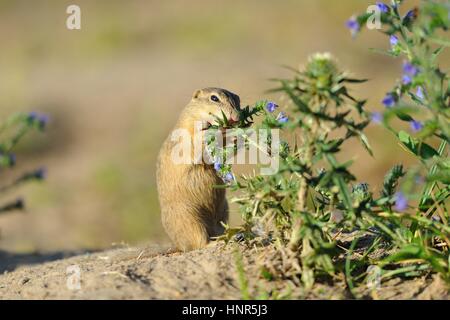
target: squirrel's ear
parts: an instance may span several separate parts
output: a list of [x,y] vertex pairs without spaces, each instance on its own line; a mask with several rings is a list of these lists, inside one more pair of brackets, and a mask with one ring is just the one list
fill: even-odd
[[201,90],[196,90],[193,94],[192,98],[195,99],[197,99],[199,96],[201,92]]

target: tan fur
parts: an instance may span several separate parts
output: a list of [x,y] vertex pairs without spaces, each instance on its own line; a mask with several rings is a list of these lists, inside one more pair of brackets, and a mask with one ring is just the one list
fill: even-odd
[[[213,186],[222,185],[223,181],[217,174],[212,165],[203,163],[199,164],[175,164],[171,158],[172,150],[176,143],[172,141],[169,134],[160,151],[157,164],[157,181],[162,223],[167,233],[178,249],[185,251],[201,248],[207,245],[211,238],[222,234],[224,230],[221,222],[228,223],[228,206],[225,196],[225,190]],[[214,122],[214,115],[221,118],[221,110],[231,120],[238,120],[239,97],[226,90],[217,88],[206,88],[195,92],[189,104],[184,108],[174,129],[183,128],[189,130],[193,135],[195,122],[200,121],[206,124]],[[221,100],[216,103],[210,99],[213,94]]]

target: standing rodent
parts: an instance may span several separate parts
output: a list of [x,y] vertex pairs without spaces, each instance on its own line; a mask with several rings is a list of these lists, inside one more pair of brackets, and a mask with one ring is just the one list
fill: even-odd
[[[185,251],[201,248],[207,245],[211,238],[222,234],[224,229],[220,222],[227,223],[228,219],[228,205],[223,188],[217,188],[213,186],[222,185],[223,181],[217,174],[213,166],[202,161],[197,164],[176,164],[171,156],[177,141],[172,141],[172,135],[170,135],[163,144],[158,157],[157,166],[157,185],[161,210],[161,219],[165,230],[178,249]],[[218,88],[206,88],[195,91],[190,102],[183,110],[174,129],[186,129],[190,134],[191,151],[194,149],[193,144],[194,134],[202,133],[202,128],[195,127],[201,121],[204,129],[215,122],[216,117],[222,118],[222,111],[231,123],[239,120],[240,100],[238,96],[226,90]]]

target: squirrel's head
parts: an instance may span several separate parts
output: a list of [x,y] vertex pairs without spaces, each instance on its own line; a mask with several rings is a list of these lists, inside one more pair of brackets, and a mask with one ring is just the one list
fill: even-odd
[[188,110],[191,120],[200,121],[204,122],[206,124],[212,124],[216,122],[216,118],[223,119],[222,111],[230,123],[239,121],[240,101],[239,96],[227,90],[219,88],[203,88],[205,89],[196,90],[193,95],[191,101],[188,106]]

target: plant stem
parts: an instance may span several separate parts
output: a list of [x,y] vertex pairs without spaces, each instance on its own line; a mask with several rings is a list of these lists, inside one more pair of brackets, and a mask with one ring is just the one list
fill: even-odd
[[[435,181],[432,182],[427,184],[422,194],[422,196],[419,207],[425,204],[425,203],[430,196],[433,190],[436,185]],[[441,158],[443,155],[447,145],[447,141],[443,140],[440,145],[438,149],[438,153]],[[430,171],[430,175],[432,175],[436,173],[437,169],[437,164],[434,164],[431,169]]]
[[[304,163],[307,168],[312,168],[312,159],[314,152],[314,143],[317,130],[318,126],[316,118],[313,123],[311,127],[311,131],[306,135],[307,143],[305,147]],[[304,212],[307,208],[308,187],[308,183],[307,179],[303,176],[301,176],[299,189],[297,197],[297,210],[300,212]],[[300,244],[300,231],[302,222],[300,216],[295,216],[292,229],[289,246],[292,251],[296,251]]]

